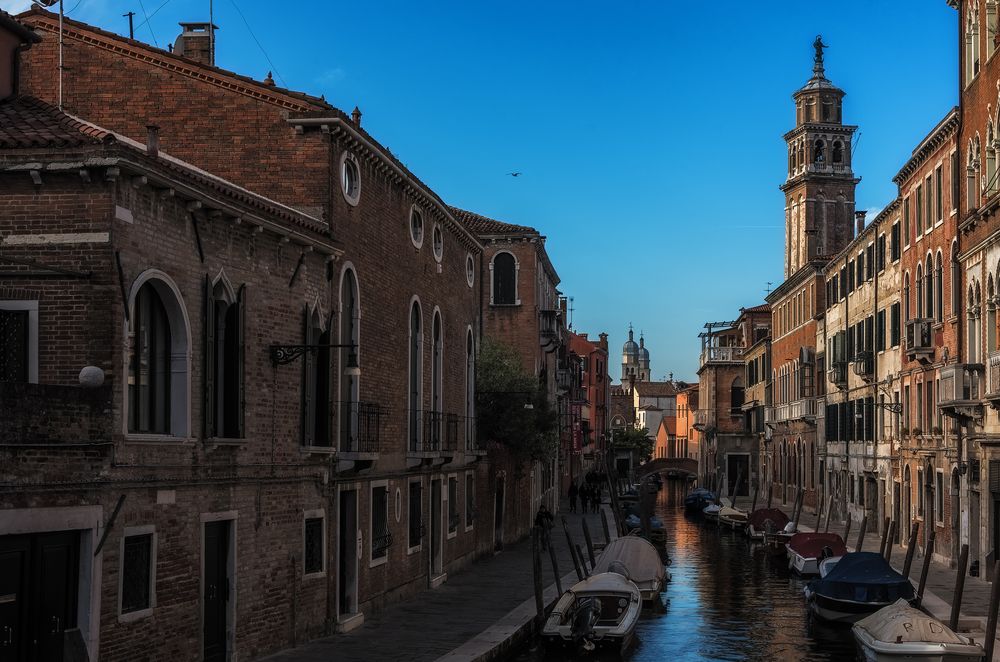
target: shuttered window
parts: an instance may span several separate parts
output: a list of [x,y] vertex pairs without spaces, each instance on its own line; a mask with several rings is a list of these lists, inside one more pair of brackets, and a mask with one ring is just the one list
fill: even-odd
[[125,536],[123,547],[121,586],[121,614],[129,613],[151,608],[151,586],[152,534]]
[[408,547],[413,548],[420,545],[423,535],[422,508],[422,486],[420,482],[409,482],[408,507]]
[[27,310],[8,310],[0,309],[0,381],[7,382],[28,382],[29,338],[29,314]]

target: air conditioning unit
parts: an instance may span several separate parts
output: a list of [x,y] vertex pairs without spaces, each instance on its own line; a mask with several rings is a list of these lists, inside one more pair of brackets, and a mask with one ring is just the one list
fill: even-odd
[[906,321],[906,349],[908,354],[913,355],[928,355],[932,356],[934,352],[933,339],[933,328],[934,320],[926,318],[916,318]]

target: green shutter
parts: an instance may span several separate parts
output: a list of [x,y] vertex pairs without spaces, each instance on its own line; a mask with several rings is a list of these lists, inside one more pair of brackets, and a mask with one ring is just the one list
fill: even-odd
[[215,404],[216,361],[215,312],[212,284],[207,274],[204,278],[204,313],[203,317],[204,361],[203,433],[205,438],[216,437]]

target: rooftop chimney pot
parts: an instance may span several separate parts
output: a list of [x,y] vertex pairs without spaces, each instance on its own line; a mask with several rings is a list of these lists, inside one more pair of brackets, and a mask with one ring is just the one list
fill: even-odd
[[214,31],[219,28],[210,22],[181,22],[182,32],[177,38],[172,49],[173,53],[207,65],[214,66],[215,62],[215,46]]
[[362,114],[359,108],[356,105],[351,114],[352,121],[359,127],[361,126],[361,120]]
[[151,124],[146,126],[147,130],[147,154],[154,157],[158,156],[159,148],[159,126]]
[[268,71],[266,76],[263,82],[266,85],[271,86],[275,86],[275,82],[272,75],[272,71]]
[[860,235],[863,230],[865,225],[866,211],[855,211],[856,227],[856,236]]

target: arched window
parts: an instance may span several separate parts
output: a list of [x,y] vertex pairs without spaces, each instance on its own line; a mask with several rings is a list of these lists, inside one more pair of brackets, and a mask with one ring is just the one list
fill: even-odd
[[989,274],[987,284],[986,313],[986,349],[990,351],[995,350],[997,338],[996,327],[997,319],[995,301],[995,288],[993,274]]
[[363,448],[361,422],[366,419],[361,414],[359,379],[356,373],[359,365],[360,309],[358,285],[354,270],[347,267],[342,276],[340,296],[339,339],[338,344],[346,346],[338,349],[339,377],[340,451],[351,452],[363,452],[373,449]]
[[409,421],[408,437],[410,450],[417,451],[422,450],[422,425],[422,325],[420,305],[418,301],[414,300],[410,308],[409,331],[408,399]]
[[992,120],[988,120],[986,132],[986,177],[985,192],[988,197],[996,189],[996,181],[995,183],[996,169],[995,132]]
[[969,148],[967,160],[967,209],[972,210],[978,208],[980,199],[979,184],[980,152],[980,139],[977,134],[969,143]]
[[475,377],[475,350],[473,333],[471,327],[467,332],[466,355],[466,382],[465,405],[465,436],[466,450],[475,450],[475,396],[476,392]]
[[235,439],[244,437],[243,413],[244,387],[243,375],[244,357],[244,330],[245,286],[241,286],[238,294],[234,294],[232,289],[223,277],[218,278],[214,284],[205,276],[205,346],[206,352],[204,369],[205,385],[204,428],[205,436],[209,438],[228,438]]
[[436,309],[433,315],[432,330],[431,396],[431,410],[428,425],[430,432],[430,438],[426,440],[430,449],[436,450],[441,448],[443,429],[443,385],[442,381],[443,369],[443,330],[440,312]]
[[171,373],[172,337],[170,321],[159,291],[152,280],[141,286],[135,298],[131,319],[133,334],[129,359],[129,433],[171,434]]
[[327,346],[331,344],[329,328],[318,307],[313,309],[305,308],[304,344],[320,346],[316,351],[308,351],[303,354],[304,363],[303,396],[302,402],[303,442],[305,446],[327,447],[332,445],[332,437],[330,427],[330,397],[333,390],[331,386],[331,351]]
[[928,253],[925,262],[924,282],[925,296],[924,312],[926,317],[930,318],[934,317],[934,302],[933,261],[930,253]]
[[833,150],[832,159],[834,164],[839,164],[843,163],[843,144],[839,141],[835,141],[833,145]]
[[960,266],[958,256],[958,247],[957,240],[953,240],[951,250],[951,271],[950,275],[951,279],[951,315],[959,315],[962,295]]
[[744,400],[744,387],[742,377],[736,377],[733,381],[731,387],[731,410],[736,411],[742,407]]
[[129,300],[130,313],[127,331],[129,340],[126,370],[127,377],[125,425],[128,433],[186,436],[190,433],[189,407],[190,327],[185,307],[176,285],[163,273],[152,269],[140,275],[133,285]]
[[924,317],[923,312],[923,284],[924,282],[922,264],[918,263],[916,271],[915,281],[916,293],[915,299],[916,301],[916,317],[920,318]]
[[798,147],[798,152],[797,163],[800,168],[805,166],[805,155],[804,142],[800,140]]
[[939,323],[943,320],[943,275],[942,254],[940,250],[936,253],[935,262],[935,286],[934,290],[935,294],[935,317]]
[[814,162],[818,164],[823,164],[825,161],[825,145],[823,141],[818,139],[814,144]]
[[517,292],[517,275],[518,269],[516,261],[513,255],[507,252],[500,252],[495,255],[491,264],[492,281],[491,304],[496,305],[515,305],[519,303]]

